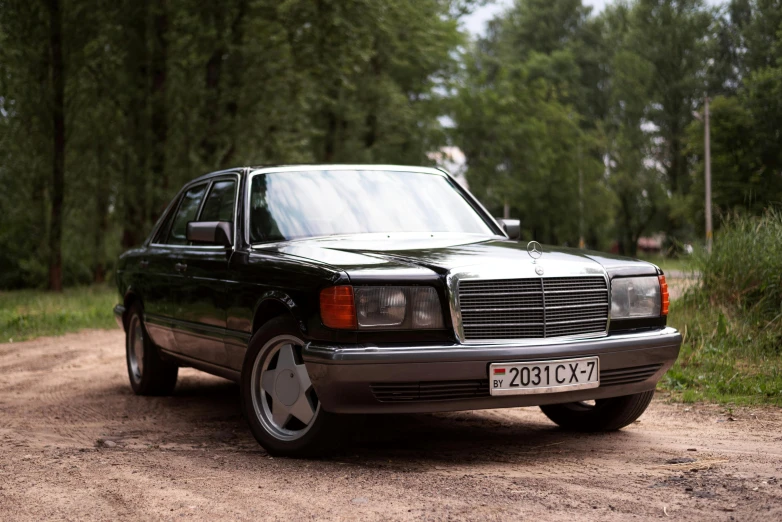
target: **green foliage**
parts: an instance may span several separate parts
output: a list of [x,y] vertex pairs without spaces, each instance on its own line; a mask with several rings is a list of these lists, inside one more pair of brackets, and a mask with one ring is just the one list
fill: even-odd
[[779,349],[782,338],[779,328],[764,328],[758,320],[725,304],[716,304],[704,296],[689,295],[672,303],[669,321],[671,325],[680,329],[686,337],[678,360],[660,383],[661,388],[673,391],[676,397],[687,402],[704,399],[727,403],[751,404],[766,403],[782,405],[782,354]]
[[86,328],[116,328],[112,310],[117,301],[117,290],[105,285],[87,287],[78,287],[67,289],[62,294],[54,294],[36,290],[23,290],[0,293],[0,343],[15,342],[40,336],[57,335]]
[[[704,221],[703,126],[693,115],[710,95],[714,207],[718,216],[739,211],[756,216],[782,200],[782,12],[779,1],[736,0],[717,8],[702,0],[616,0],[597,15],[580,0],[518,0],[490,24],[486,36],[469,43],[459,29],[460,17],[486,0],[226,0],[222,2],[107,0],[60,1],[0,0],[0,251],[0,288],[43,287],[56,253],[56,227],[62,221],[62,275],[69,286],[109,280],[116,254],[139,244],[181,183],[208,171],[235,165],[311,162],[430,163],[429,154],[450,141],[466,153],[470,186],[495,215],[506,210],[522,220],[523,234],[548,243],[576,245],[582,235],[591,248],[607,248],[615,243],[623,254],[635,255],[638,237],[663,232],[671,247],[699,240]],[[65,91],[65,190],[62,216],[53,203],[59,199],[54,163],[52,15],[48,5],[61,5]],[[442,128],[440,121],[449,114],[456,127]]]
[[603,180],[597,134],[588,128],[575,106],[583,102],[581,80],[582,42],[579,38],[589,10],[582,6],[580,0],[554,3],[533,0],[519,3],[500,21],[487,39],[478,42],[465,57],[465,74],[457,86],[452,113],[456,127],[453,131],[454,141],[467,155],[469,186],[496,215],[501,215],[505,204],[509,206],[513,216],[521,219],[523,237],[535,238],[544,242],[577,245],[580,233],[579,192],[583,192],[583,232],[598,244],[605,235],[605,224],[611,221],[610,196]]
[[701,285],[671,305],[670,323],[682,332],[684,339],[681,355],[662,383],[663,387],[685,394],[690,399],[706,398],[725,402],[782,404],[782,213],[770,212],[760,218],[736,217],[729,220],[715,239],[713,255],[702,255],[697,263],[702,279]]
[[[456,50],[463,42],[457,18],[471,9],[476,0],[322,0],[252,0],[139,2],[135,0],[85,0],[62,3],[65,70],[65,195],[62,242],[64,283],[73,285],[105,280],[119,251],[138,245],[182,183],[209,171],[239,165],[315,162],[428,163],[427,154],[445,142],[438,118],[443,114],[442,88],[457,69]],[[0,288],[43,286],[48,268],[52,173],[49,32],[49,15],[44,2],[0,0],[0,192]]]
[[[594,246],[606,246],[613,238],[622,253],[634,255],[639,236],[664,231],[670,249],[699,238],[704,220],[703,127],[693,116],[707,95],[713,97],[712,130],[714,201],[717,214],[741,208],[755,214],[782,200],[782,144],[778,130],[782,121],[781,9],[777,3],[757,0],[734,0],[727,9],[711,7],[702,0],[636,0],[614,2],[595,17],[580,1],[517,0],[509,10],[491,23],[489,34],[468,48],[462,82],[456,90],[454,142],[468,154],[468,180],[495,213],[507,203],[527,227],[527,233],[545,241],[572,244],[576,235],[572,221],[556,230],[547,224],[549,212],[572,220],[579,200],[584,201],[587,242]],[[588,189],[582,197],[574,193],[576,172],[580,166]],[[534,189],[547,183],[563,193]],[[555,124],[567,120],[571,127]]]
[[[724,47],[731,48],[733,52],[723,52],[725,60],[713,63],[713,68],[730,66],[737,72],[722,95],[714,97],[711,109],[711,135],[713,194],[715,212],[726,216],[738,211],[759,215],[768,207],[782,203],[782,137],[779,132],[782,119],[782,17],[782,7],[779,3],[759,0],[734,0],[729,7],[730,19],[722,19]],[[704,128],[701,122],[693,121],[689,128],[686,153],[697,159],[694,170],[695,185],[689,203],[692,221],[702,222],[703,166],[703,149]]]
[[[685,151],[693,107],[710,85],[724,85],[729,69],[709,70],[710,57],[725,51],[724,38],[728,32],[717,12],[706,7],[702,0],[639,0],[611,5],[595,18],[580,0],[561,1],[520,0],[493,24],[487,37],[476,42],[467,54],[464,78],[456,92],[454,142],[467,153],[469,183],[495,213],[508,204],[531,236],[550,243],[576,244],[580,232],[592,247],[606,247],[613,236],[623,253],[634,255],[639,236],[665,230],[670,241],[692,240],[693,228],[687,208],[692,181]],[[580,203],[586,208],[578,226]],[[579,195],[579,176],[582,180],[583,193]]]
[[782,257],[782,213],[772,210],[757,218],[735,216],[727,220],[722,230],[716,239],[712,255],[703,256],[698,264],[702,274],[703,291],[715,301],[730,303],[739,310],[746,311],[758,320],[778,323],[782,332]]

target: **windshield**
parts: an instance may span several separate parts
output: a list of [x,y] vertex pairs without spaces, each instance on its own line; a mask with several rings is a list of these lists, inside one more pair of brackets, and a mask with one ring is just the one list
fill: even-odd
[[364,170],[314,170],[260,174],[252,178],[250,198],[250,243],[274,240],[286,240],[320,236],[371,233],[432,232],[467,233],[493,235],[491,228],[444,176],[419,172]]

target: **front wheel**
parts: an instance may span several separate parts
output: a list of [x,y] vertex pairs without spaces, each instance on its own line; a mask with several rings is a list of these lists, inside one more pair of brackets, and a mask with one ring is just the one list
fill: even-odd
[[311,382],[300,352],[304,344],[293,318],[282,316],[269,321],[255,335],[251,341],[244,363],[241,382],[242,407],[252,432],[258,442],[272,455],[294,457],[316,456],[333,448],[337,443],[341,425],[337,416],[323,410]]
[[597,400],[592,404],[585,402],[558,404],[539,406],[548,418],[561,427],[568,430],[585,432],[612,431],[618,430],[632,423],[642,415],[650,403],[654,395],[654,390],[632,395]]

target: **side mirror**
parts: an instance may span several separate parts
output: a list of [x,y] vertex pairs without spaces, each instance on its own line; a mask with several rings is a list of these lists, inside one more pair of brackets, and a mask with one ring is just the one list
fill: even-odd
[[217,222],[188,222],[186,234],[187,240],[195,243],[216,245],[230,247],[233,245],[233,223],[219,221]]
[[520,235],[520,220],[514,219],[495,218],[497,222],[498,222],[510,239],[518,239]]

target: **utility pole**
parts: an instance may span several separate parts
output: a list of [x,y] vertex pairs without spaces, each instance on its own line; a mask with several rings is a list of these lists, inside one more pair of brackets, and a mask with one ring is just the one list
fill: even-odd
[[693,116],[698,120],[704,122],[704,141],[705,189],[705,214],[706,236],[706,248],[709,255],[712,251],[713,233],[712,225],[711,184],[711,164],[710,141],[710,122],[709,99],[707,95],[704,99],[704,114],[702,115],[693,110]]
[[583,177],[581,155],[581,144],[579,141],[578,146],[578,177],[579,199],[579,249],[584,249],[585,247],[583,224],[584,205],[583,196]]
[[706,245],[707,251],[710,255],[712,251],[713,228],[712,230],[711,179],[710,135],[710,123],[709,100],[708,96],[705,97],[704,118],[705,131],[704,134],[705,163],[705,203]]

